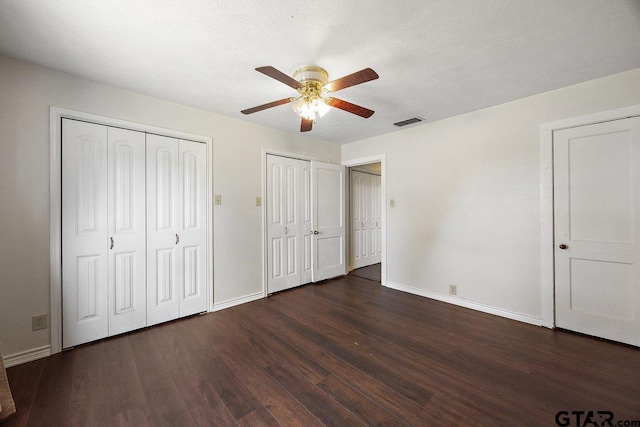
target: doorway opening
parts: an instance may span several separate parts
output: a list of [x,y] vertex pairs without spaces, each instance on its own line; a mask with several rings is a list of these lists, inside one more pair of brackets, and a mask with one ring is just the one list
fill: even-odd
[[348,197],[347,234],[347,254],[349,275],[361,278],[385,285],[386,279],[386,188],[384,154],[363,159],[358,159],[345,163],[349,168],[347,190]]

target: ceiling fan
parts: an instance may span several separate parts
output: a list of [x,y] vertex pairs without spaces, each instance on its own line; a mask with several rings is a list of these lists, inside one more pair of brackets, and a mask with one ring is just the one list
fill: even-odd
[[297,69],[291,77],[271,66],[257,67],[256,70],[293,88],[299,92],[299,96],[286,98],[240,111],[244,114],[250,114],[280,105],[291,103],[294,111],[302,117],[300,131],[305,132],[310,131],[316,119],[316,114],[321,117],[332,107],[337,108],[362,117],[367,118],[373,115],[374,111],[334,97],[322,97],[323,94],[333,92],[380,78],[372,68],[367,68],[335,80],[328,82],[328,74],[326,70],[316,66],[307,66]]

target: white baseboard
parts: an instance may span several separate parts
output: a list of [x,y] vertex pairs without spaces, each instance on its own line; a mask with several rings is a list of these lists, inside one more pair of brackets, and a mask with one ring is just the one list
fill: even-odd
[[474,302],[455,297],[440,294],[388,281],[385,285],[390,288],[420,296],[459,306],[498,316],[538,326],[544,326],[542,317],[537,317],[519,313]]
[[46,345],[48,346],[44,346],[9,355],[3,357],[5,367],[9,368],[10,367],[44,358],[49,356],[52,354],[50,345]]
[[264,297],[264,293],[265,292],[261,291],[256,293],[241,297],[228,300],[222,302],[214,303],[213,311],[217,311],[232,307],[238,305],[246,303],[260,299]]

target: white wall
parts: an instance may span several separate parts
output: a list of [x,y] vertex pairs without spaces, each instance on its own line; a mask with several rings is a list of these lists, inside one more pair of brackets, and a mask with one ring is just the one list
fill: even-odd
[[533,321],[541,316],[540,289],[540,245],[539,124],[640,103],[640,69],[630,71],[466,114],[342,146],[343,161],[383,153],[387,155],[387,197],[395,199],[396,207],[387,209],[387,278],[391,286],[409,288],[417,294],[448,295],[448,284],[458,285],[458,298],[528,317]]
[[49,106],[55,106],[212,137],[214,142],[214,194],[222,194],[222,205],[214,208],[214,300],[216,304],[254,294],[262,290],[262,271],[261,208],[255,206],[255,197],[262,194],[262,147],[301,154],[338,163],[340,159],[340,147],[295,134],[279,131],[100,84],[5,57],[0,56],[0,347],[6,356],[51,344],[48,331],[31,332],[31,315],[49,313]]

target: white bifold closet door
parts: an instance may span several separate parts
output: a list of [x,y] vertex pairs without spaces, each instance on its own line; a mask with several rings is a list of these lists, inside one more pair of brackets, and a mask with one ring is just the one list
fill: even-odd
[[149,134],[147,140],[146,172],[147,176],[147,324],[152,325],[207,310],[206,280],[206,145],[198,143]]
[[271,293],[345,274],[346,268],[344,248],[345,242],[345,209],[344,202],[345,170],[343,166],[289,158],[267,154],[266,198],[267,240],[267,292]]
[[69,347],[207,310],[207,165],[205,144],[180,140],[68,119],[62,121],[62,234],[63,348]]
[[63,301],[63,347],[69,347],[146,326],[145,177],[144,169],[145,134],[65,119],[63,123],[62,167]]
[[380,176],[357,171],[351,171],[351,249],[351,267],[355,269],[381,262],[381,228],[382,224],[381,211],[381,180]]
[[311,163],[307,161],[271,155],[267,155],[267,234],[268,246],[267,255],[268,293],[280,291],[311,282],[312,275],[311,184]]

